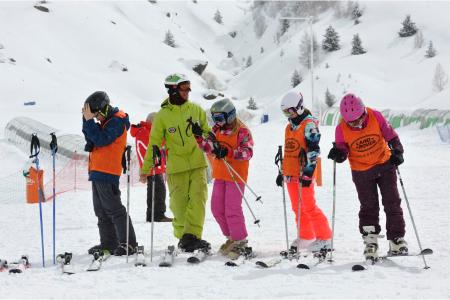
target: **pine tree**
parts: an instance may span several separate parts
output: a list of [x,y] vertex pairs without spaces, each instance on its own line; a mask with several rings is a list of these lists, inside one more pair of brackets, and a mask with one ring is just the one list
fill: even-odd
[[411,21],[410,15],[407,15],[405,19],[402,23],[403,27],[398,33],[400,37],[408,37],[413,35],[416,34],[417,30],[417,28],[414,22]]
[[326,32],[324,36],[324,40],[322,42],[322,49],[329,52],[338,50],[340,49],[339,40],[339,36],[338,34],[331,25],[326,29]]
[[282,19],[280,22],[280,28],[279,35],[280,37],[286,33],[290,26],[289,21],[288,19]]
[[325,95],[325,103],[326,103],[328,107],[332,107],[336,102],[336,97],[332,94],[331,93],[327,87],[327,89]]
[[425,57],[430,58],[434,57],[435,55],[436,57],[436,50],[433,46],[432,40],[431,42],[430,40],[428,48],[426,52]]
[[258,108],[256,104],[256,101],[252,98],[254,97],[250,97],[250,100],[249,98],[247,109],[253,110],[257,110]]
[[362,43],[360,38],[358,34],[356,34],[353,36],[352,45],[352,49],[351,54],[354,55],[358,55],[366,53],[367,51],[362,47]]
[[248,56],[246,63],[246,67],[250,67],[252,64],[252,57],[250,56]]
[[[302,38],[300,46],[300,54],[299,59],[302,64],[309,69],[311,68],[311,41],[310,36],[306,33],[305,33]],[[313,58],[314,62],[317,62],[318,58],[318,48],[319,48],[315,37],[313,37]]]
[[363,14],[363,13],[359,6],[358,2],[355,2],[353,6],[352,12],[351,13],[351,17],[354,21],[354,23],[355,25],[360,23],[359,17],[360,18]]
[[217,10],[214,16],[214,20],[219,24],[223,24],[223,19],[219,10]]
[[173,34],[172,34],[169,29],[166,33],[165,38],[163,42],[169,46],[175,48],[175,42]]
[[433,83],[433,89],[438,92],[440,92],[444,89],[448,82],[448,77],[447,75],[440,64],[438,63],[435,70],[435,74],[434,75],[432,85]]
[[291,81],[291,86],[294,87],[295,87],[303,81],[303,78],[302,78],[300,73],[296,70],[295,70],[292,76]]

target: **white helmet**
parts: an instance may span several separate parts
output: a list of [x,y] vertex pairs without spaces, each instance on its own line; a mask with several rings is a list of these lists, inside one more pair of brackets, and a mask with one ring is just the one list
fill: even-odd
[[177,86],[182,83],[188,83],[190,82],[186,75],[178,73],[173,73],[175,74],[171,74],[166,77],[164,83],[166,88],[172,87],[173,86]]
[[302,114],[304,111],[303,101],[303,97],[301,93],[300,92],[290,91],[282,98],[280,106],[281,106],[281,110],[284,111],[291,108],[295,110],[298,114]]

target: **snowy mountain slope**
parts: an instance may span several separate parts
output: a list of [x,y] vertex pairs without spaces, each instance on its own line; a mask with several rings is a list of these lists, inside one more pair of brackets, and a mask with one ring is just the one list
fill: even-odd
[[[351,19],[336,19],[331,11],[321,14],[318,21],[314,23],[313,30],[320,45],[327,26],[332,25],[341,37],[341,50],[329,54],[321,53],[320,63],[315,70],[315,89],[316,101],[323,102],[327,87],[338,99],[347,91],[352,91],[362,96],[369,105],[380,108],[432,108],[449,109],[449,88],[440,93],[433,92],[431,83],[437,63],[441,64],[448,74],[450,67],[450,48],[448,31],[444,29],[450,25],[450,21],[442,12],[450,9],[450,4],[446,2],[429,1],[401,2],[368,1],[361,3],[365,10],[360,24],[354,25]],[[295,69],[300,70],[304,80],[296,89],[301,91],[309,104],[311,96],[309,71],[299,64],[299,45],[304,32],[310,33],[306,22],[297,22],[291,21],[289,30],[280,40],[279,46],[274,45],[274,37],[279,25],[278,19],[270,19],[272,22],[261,39],[246,43],[242,40],[250,40],[254,35],[252,24],[245,21],[241,24],[241,34],[236,37],[234,48],[243,58],[252,55],[253,65],[230,82],[231,89],[244,98],[254,96],[271,111],[271,106],[277,106],[276,96],[289,88],[290,80]],[[407,14],[411,15],[412,19],[423,33],[425,44],[421,49],[414,49],[414,37],[406,38],[399,38],[397,33],[401,27],[401,23]],[[358,56],[350,55],[352,37],[357,33],[361,36],[363,47],[369,52]],[[424,57],[427,45],[431,39],[439,54],[430,60]],[[265,49],[265,53],[260,54],[260,47]],[[280,57],[281,48],[285,55]],[[258,84],[249,84],[250,81]],[[330,67],[326,68],[326,62]]]
[[[4,109],[0,128],[15,116],[28,116],[66,132],[81,134],[80,110],[85,97],[95,90],[104,89],[110,94],[113,103],[126,109],[133,122],[138,122],[152,110],[156,110],[165,94],[161,81],[170,72],[183,72],[190,76],[193,88],[192,99],[206,108],[213,102],[202,100],[201,95],[207,89],[205,81],[187,66],[194,60],[208,60],[207,70],[227,85],[224,94],[237,97],[236,106],[242,109],[252,95],[263,108],[256,113],[269,112],[271,123],[251,126],[255,141],[255,153],[250,164],[249,184],[262,198],[265,204],[255,203],[252,195],[247,192],[247,198],[257,217],[261,219],[261,228],[256,227],[248,210],[244,207],[250,243],[260,259],[274,258],[285,245],[282,200],[282,192],[274,183],[277,171],[273,161],[277,146],[283,143],[285,120],[279,110],[279,97],[288,90],[293,69],[298,67],[298,46],[304,30],[308,30],[305,24],[292,25],[278,46],[272,42],[279,22],[270,23],[261,39],[255,39],[249,6],[252,2],[212,1],[157,1],[156,5],[146,1],[94,2],[53,1],[45,4],[51,11],[48,15],[33,8],[34,2],[0,2],[0,72],[0,104]],[[398,258],[365,273],[351,273],[351,264],[361,261],[363,245],[358,230],[357,212],[359,205],[347,162],[337,167],[337,193],[334,265],[323,264],[310,272],[295,269],[296,262],[282,264],[272,270],[257,270],[251,262],[236,269],[225,268],[225,258],[214,256],[200,266],[188,266],[180,256],[174,269],[161,269],[156,266],[160,255],[167,245],[176,243],[170,224],[155,224],[155,261],[146,268],[137,269],[123,258],[112,257],[97,274],[83,272],[89,261],[85,250],[99,241],[90,192],[69,192],[57,196],[57,252],[72,251],[78,275],[61,276],[58,268],[51,265],[51,201],[43,205],[44,213],[47,268],[41,269],[38,206],[25,204],[24,197],[0,203],[0,258],[12,260],[23,254],[29,254],[33,267],[25,273],[17,276],[0,273],[2,288],[1,298],[135,298],[218,299],[241,298],[259,299],[338,298],[450,298],[448,249],[450,209],[447,202],[450,154],[448,146],[440,143],[434,127],[420,131],[414,126],[398,129],[405,151],[405,162],[400,169],[423,246],[434,248],[435,254],[426,258],[431,269],[424,271],[421,258]],[[380,108],[448,107],[448,88],[439,94],[431,92],[431,79],[437,61],[450,73],[447,13],[449,2],[363,2],[365,13],[357,27],[349,20],[336,20],[331,12],[323,13],[313,27],[320,42],[326,27],[332,24],[341,36],[342,50],[325,56],[330,68],[325,70],[325,59],[317,69],[316,96],[321,98],[327,86],[338,98],[344,89],[359,92],[368,104]],[[324,186],[316,189],[318,204],[330,219],[332,212],[332,164],[326,157],[334,136],[334,128],[322,127],[322,142]],[[425,48],[413,51],[413,38],[399,40],[396,34],[405,15],[410,13],[426,39],[432,39],[439,53],[434,59],[424,59]],[[146,188],[142,185],[131,189],[131,214],[139,241],[150,251],[150,224],[144,223]],[[19,172],[27,156],[2,139],[0,143],[0,178],[15,172]],[[211,213],[208,201],[204,235],[216,251],[224,239]],[[350,41],[354,33],[359,33],[368,53],[358,57],[350,56]],[[418,251],[418,247],[407,209],[403,202],[407,229],[406,238],[412,251]],[[299,87],[310,107],[309,74],[301,68],[305,80]],[[179,47],[173,48],[161,43],[167,30],[172,32]],[[294,218],[287,198],[289,239],[295,236]],[[219,26],[212,18],[218,8],[225,23]],[[244,70],[245,59],[251,54],[254,65]],[[36,106],[23,106],[24,101],[37,100]],[[387,240],[381,240],[381,252],[387,251]],[[234,29],[238,33],[234,39],[227,34]],[[122,188],[122,201],[126,202],[126,190]],[[234,53],[234,59],[227,59],[228,50]],[[385,218],[381,211],[381,223],[384,228]],[[122,65],[128,68],[128,72],[121,72]]]

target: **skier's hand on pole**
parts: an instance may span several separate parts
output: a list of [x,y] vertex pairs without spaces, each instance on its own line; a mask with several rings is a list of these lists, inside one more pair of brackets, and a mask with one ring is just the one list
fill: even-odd
[[280,187],[284,186],[283,185],[283,183],[284,179],[282,174],[280,173],[279,173],[276,178],[276,185]]
[[153,161],[153,166],[156,167],[161,166],[161,156],[162,158],[161,152],[158,146],[154,145],[152,145],[153,157],[152,155]]

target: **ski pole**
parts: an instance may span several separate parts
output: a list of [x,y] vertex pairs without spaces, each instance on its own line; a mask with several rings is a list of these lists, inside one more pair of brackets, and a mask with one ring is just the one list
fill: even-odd
[[37,175],[38,193],[39,210],[40,222],[41,245],[42,263],[42,265],[45,269],[45,262],[44,239],[43,225],[42,210],[42,193],[40,184],[39,171],[39,160],[38,155],[40,151],[40,142],[38,138],[36,133],[33,133],[31,138],[30,153],[30,158],[34,158],[33,162],[36,164]]
[[56,265],[56,197],[55,182],[56,178],[55,173],[55,161],[56,153],[58,149],[57,143],[57,139],[55,134],[54,132],[49,135],[51,135],[51,139],[50,146],[53,164],[53,264]]
[[[288,234],[287,217],[286,204],[286,200],[284,182],[284,178],[283,176],[282,187],[283,206],[284,210],[284,222],[285,228],[286,244],[287,254],[289,251],[289,245]],[[280,144],[278,147],[278,151],[275,157],[275,164],[277,165],[278,169],[278,175],[282,175],[280,163],[282,167],[283,162],[282,151],[282,147]]]
[[130,170],[131,150],[131,146],[127,145],[125,150],[126,154],[126,160],[127,164],[126,168],[127,178],[127,216],[126,237],[126,263],[128,263],[129,251],[129,225],[130,221],[129,216],[130,194]]
[[[422,252],[423,249],[420,241],[419,236],[415,223],[410,206],[405,190],[403,182],[398,166],[397,167],[396,169],[399,179],[402,189],[403,193],[407,206],[410,216],[413,226],[418,243],[420,251]],[[427,264],[424,254],[422,257],[424,264],[424,269],[426,269],[430,268]]]
[[154,240],[154,218],[155,198],[155,194],[156,174],[156,166],[154,166],[152,170],[152,201],[151,205],[152,209],[151,216],[151,241],[150,258],[151,263],[153,258]]
[[335,222],[335,214],[336,194],[336,162],[337,161],[333,160],[333,197],[332,216],[332,229],[331,248],[330,257],[328,261],[330,263],[334,262],[333,261],[332,257],[333,257],[334,238]]
[[[256,198],[255,202],[256,201],[260,201],[262,204],[261,196],[258,196],[254,191],[242,178],[238,172],[230,165],[228,165],[233,173],[240,179]],[[213,144],[213,147],[216,148],[220,146],[218,143],[216,138],[213,132],[210,131],[208,134]]]
[[240,175],[232,166],[228,164],[228,166],[233,173],[241,180],[250,191],[256,198],[255,202],[256,201],[260,201],[262,204],[261,196],[258,196],[248,184],[244,181]]
[[260,220],[256,218],[244,194],[244,193],[237,182],[231,170],[231,167],[229,163],[224,159],[223,160],[223,161],[231,177],[244,200],[254,220],[254,224],[257,224],[259,228],[260,227],[260,223],[259,225]]

